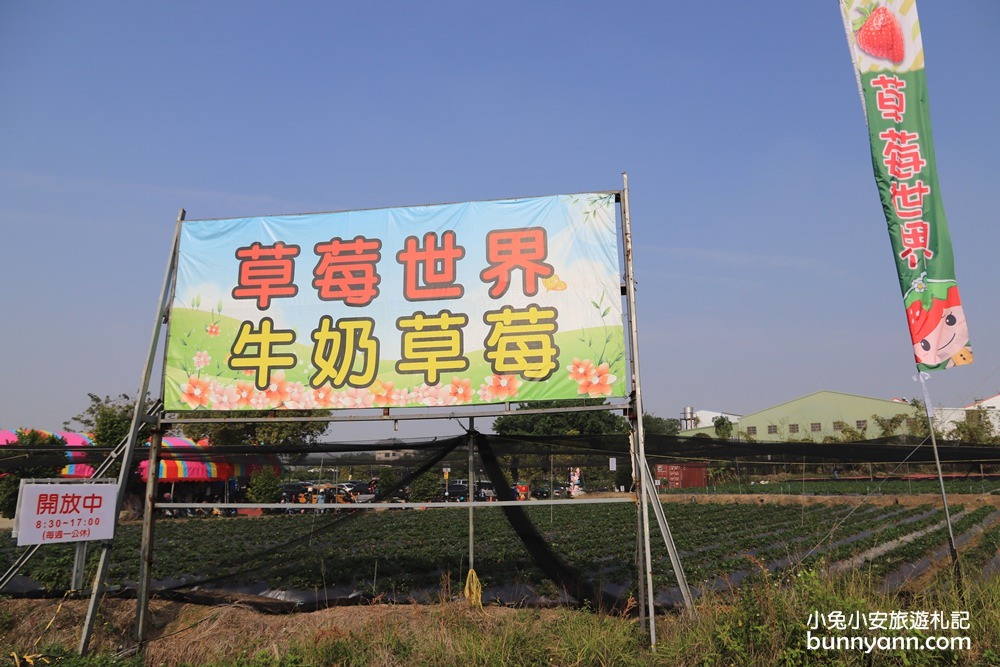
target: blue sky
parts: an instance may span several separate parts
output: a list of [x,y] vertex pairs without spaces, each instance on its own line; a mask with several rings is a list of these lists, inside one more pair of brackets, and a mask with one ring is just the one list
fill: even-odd
[[[134,393],[140,382],[178,208],[194,219],[410,205],[615,189],[629,172],[643,397],[647,412],[676,418],[685,405],[745,414],[822,389],[886,398],[919,394],[891,250],[872,174],[866,129],[836,0],[795,3],[517,2],[496,3],[42,2],[0,4],[0,217],[4,234],[0,297],[4,312],[0,353],[0,429],[27,426],[53,430],[87,406],[87,394]],[[939,175],[976,362],[934,375],[929,388],[936,405],[957,406],[1000,392],[1000,320],[993,273],[1000,236],[992,198],[998,180],[996,115],[1000,102],[1000,5],[993,0],[919,2]]]

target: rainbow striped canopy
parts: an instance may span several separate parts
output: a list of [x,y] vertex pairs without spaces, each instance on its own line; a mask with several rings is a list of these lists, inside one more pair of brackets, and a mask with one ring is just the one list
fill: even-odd
[[[159,461],[157,479],[162,482],[206,482],[227,480],[232,478],[249,476],[253,471],[266,466],[273,467],[280,475],[281,465],[275,456],[259,457],[240,456],[239,460],[217,462],[209,460],[210,444],[206,439],[195,442],[187,438],[177,437],[164,437],[161,444],[166,450],[183,451],[183,458],[173,458],[165,457]],[[140,478],[144,481],[148,479],[148,461],[142,461],[139,465]]]
[[[204,439],[197,442],[183,437],[170,436],[163,438],[162,445],[165,450],[172,450],[184,454],[176,457],[164,457],[159,463],[158,480],[166,482],[188,481],[193,482],[223,481],[236,477],[247,477],[254,471],[263,467],[273,467],[280,475],[281,465],[276,456],[237,456],[235,460],[223,462],[211,461],[209,455],[210,443]],[[67,453],[70,463],[61,469],[61,476],[69,478],[91,478],[96,470],[92,465],[80,462],[84,457],[83,452],[73,450],[94,445],[92,435],[70,432],[54,432],[32,429],[43,435],[54,435],[63,439],[67,446]],[[17,432],[0,428],[0,446],[16,443],[18,439]],[[148,460],[139,462],[138,470],[142,480],[147,481]]]

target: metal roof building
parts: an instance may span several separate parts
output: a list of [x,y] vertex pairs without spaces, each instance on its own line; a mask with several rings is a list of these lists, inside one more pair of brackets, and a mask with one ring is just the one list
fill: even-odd
[[[846,428],[860,432],[864,438],[878,437],[881,433],[872,416],[876,415],[887,419],[899,414],[907,414],[907,419],[897,434],[908,434],[914,419],[925,419],[923,411],[899,399],[881,399],[823,390],[743,416],[734,422],[733,437],[763,441],[809,441],[822,442],[827,436],[839,439]],[[715,437],[715,429],[711,423],[694,429],[682,431],[681,435],[689,436],[702,433]]]

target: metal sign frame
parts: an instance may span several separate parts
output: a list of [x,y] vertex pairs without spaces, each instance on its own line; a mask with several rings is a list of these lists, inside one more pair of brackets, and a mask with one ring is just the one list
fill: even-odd
[[[632,243],[628,201],[628,176],[622,173],[623,185],[621,190],[603,192],[615,195],[620,208],[624,276],[620,294],[626,301],[623,312],[627,320],[628,338],[626,345],[631,393],[626,401],[619,400],[602,405],[551,409],[529,409],[515,411],[519,415],[569,411],[622,410],[627,414],[631,426],[630,445],[637,504],[637,534],[641,547],[637,554],[641,620],[645,624],[647,615],[651,647],[656,647],[654,601],[648,508],[652,504],[688,613],[694,613],[693,603],[674,542],[658,499],[645,456],[638,353],[638,334],[635,316],[635,284],[632,266]],[[410,419],[443,419],[470,418],[470,429],[475,418],[514,414],[510,404],[439,409],[401,408],[394,411],[387,408],[366,409],[362,411],[334,410],[325,416],[283,417],[276,415],[264,417],[216,418],[189,417],[184,413],[160,413],[154,417],[145,415],[145,402],[162,328],[169,322],[171,298],[176,284],[178,256],[181,229],[186,213],[182,208],[178,214],[173,242],[154,325],[147,362],[145,366],[119,480],[118,509],[123,505],[126,475],[132,467],[141,429],[145,426],[154,426],[149,449],[149,470],[157,470],[162,437],[166,427],[188,423],[303,421],[396,421]],[[157,490],[157,475],[150,475],[147,479],[142,538],[139,589],[137,593],[136,636],[141,647],[146,638],[152,559],[152,549]],[[78,649],[81,656],[86,654],[98,602],[103,589],[107,569],[110,544],[106,544],[94,580],[88,612]],[[469,536],[471,555],[474,530],[472,519],[473,507],[486,504],[469,500],[467,504],[470,518]],[[468,451],[471,461],[475,447],[473,438]],[[161,374],[160,391],[164,393],[164,378]],[[421,506],[435,506],[424,502]]]

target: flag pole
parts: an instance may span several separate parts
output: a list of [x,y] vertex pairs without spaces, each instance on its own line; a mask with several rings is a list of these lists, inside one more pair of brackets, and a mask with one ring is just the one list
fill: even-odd
[[930,395],[926,382],[929,375],[918,368],[917,378],[920,383],[923,395],[936,469],[941,492],[948,533],[948,542],[955,580],[955,584],[960,597],[964,597],[964,591],[962,575],[952,524],[941,464],[936,443],[936,436],[934,426],[934,412]]

